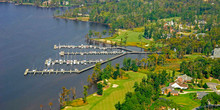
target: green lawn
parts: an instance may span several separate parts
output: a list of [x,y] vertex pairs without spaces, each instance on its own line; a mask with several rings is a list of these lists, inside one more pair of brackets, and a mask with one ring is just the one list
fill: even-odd
[[[124,41],[125,37],[125,33],[129,34],[128,35],[127,42],[140,42],[138,38],[139,34],[143,34],[143,32],[136,32],[128,30],[118,30],[118,34],[120,34],[118,36],[111,39],[112,41],[119,42],[121,41],[121,37]],[[148,40],[143,37],[142,38],[142,42],[146,43],[150,43],[150,40]]]
[[194,59],[196,59],[198,57],[202,57],[202,54],[198,53],[194,53],[189,55],[184,55],[185,58]]
[[210,82],[219,84],[220,82],[219,83],[218,79],[211,79],[211,82],[210,79],[204,79],[204,81],[203,79],[204,83]]
[[178,96],[170,96],[172,97],[161,96],[161,97],[166,99],[173,100],[173,101],[183,107],[181,108],[184,110],[190,110],[196,107],[200,106],[200,100],[196,99],[197,100],[193,100],[191,96],[188,94],[181,94]]
[[[188,89],[186,90],[182,90],[185,91],[213,91],[210,89]],[[180,90],[179,88],[178,90]]]
[[85,106],[77,107],[69,107],[63,110],[113,110],[115,109],[114,106],[118,101],[123,101],[126,93],[129,91],[133,91],[133,86],[135,81],[136,81],[140,82],[141,80],[145,75],[146,74],[140,73],[130,72],[126,72],[129,74],[130,78],[125,80],[109,80],[109,81],[111,84],[115,84],[120,85],[116,88],[113,88],[111,87],[108,89],[104,91],[104,95],[102,96],[97,96],[89,95],[87,99],[89,104]]

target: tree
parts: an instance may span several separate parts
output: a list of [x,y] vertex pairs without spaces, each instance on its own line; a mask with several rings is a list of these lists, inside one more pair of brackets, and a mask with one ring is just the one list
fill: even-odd
[[205,83],[203,86],[204,89],[207,89],[208,87],[209,86]]
[[121,110],[121,106],[120,101],[116,104],[115,105],[116,110]]
[[93,37],[93,31],[91,30],[89,30],[89,36],[90,38]]
[[53,103],[51,102],[49,102],[50,110],[51,110]]
[[132,62],[131,67],[134,72],[137,72],[138,71],[138,67],[135,60],[132,60]]
[[98,95],[102,95],[103,93],[103,85],[100,83],[98,83],[97,88],[97,93]]
[[167,96],[168,97],[172,96],[171,95],[170,91]]
[[83,102],[86,103],[87,101],[87,97],[88,93],[87,89],[88,91],[88,86],[85,86],[84,84],[84,90],[83,95],[84,93]]
[[145,25],[144,33],[144,37],[149,39],[149,36],[148,29]]
[[102,34],[105,35],[106,35],[107,31],[105,30],[103,30]]
[[126,31],[124,35],[125,40],[124,42],[126,46],[127,43],[128,35],[128,34]]
[[72,96],[73,101],[76,97],[76,89],[75,88],[71,88]]
[[120,65],[118,64],[116,64],[116,71],[114,71],[113,75],[113,79],[117,79],[117,78],[120,74]]
[[140,34],[139,34],[138,38],[141,43],[141,48],[142,46],[142,36],[144,35]]

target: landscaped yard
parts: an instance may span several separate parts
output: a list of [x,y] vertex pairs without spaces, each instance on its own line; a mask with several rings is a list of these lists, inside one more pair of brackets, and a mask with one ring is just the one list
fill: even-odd
[[130,78],[125,80],[110,80],[108,81],[112,84],[110,85],[115,84],[119,85],[117,88],[113,88],[111,87],[108,89],[104,91],[104,95],[102,96],[93,96],[93,94],[89,96],[88,97],[87,99],[89,104],[85,105],[86,106],[76,107],[65,107],[67,108],[63,110],[113,110],[115,109],[114,106],[118,101],[123,101],[126,93],[129,91],[133,91],[133,86],[135,81],[136,81],[140,82],[141,80],[145,75],[146,74],[140,73],[130,72],[126,72],[129,74]]
[[200,100],[196,99],[197,100],[193,100],[191,96],[188,94],[181,94],[178,96],[170,96],[172,97],[161,96],[161,98],[163,98],[167,99],[172,100],[176,103],[182,106],[181,108],[184,110],[190,110],[196,107],[200,106]]

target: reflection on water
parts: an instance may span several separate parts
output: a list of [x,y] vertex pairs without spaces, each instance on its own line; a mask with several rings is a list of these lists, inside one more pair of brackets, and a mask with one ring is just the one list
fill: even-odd
[[[46,68],[44,63],[46,59],[50,58],[54,59],[58,59],[62,58],[58,54],[60,50],[54,50],[53,47],[56,44],[71,44],[78,45],[85,44],[85,37],[86,33],[90,30],[95,30],[101,32],[104,30],[108,30],[110,28],[108,26],[95,23],[84,22],[74,21],[67,21],[60,19],[56,19],[52,17],[54,9],[50,9],[40,8],[29,6],[16,6],[12,4],[0,3],[0,106],[2,110],[39,110],[41,104],[43,104],[45,110],[49,108],[48,103],[53,102],[53,108],[57,110],[59,106],[58,101],[58,95],[64,85],[66,88],[75,87],[76,91],[77,97],[83,97],[83,85],[87,85],[87,77],[92,74],[92,70],[89,70],[83,73],[79,74],[55,74],[51,75],[47,74],[41,75],[30,75],[24,76],[24,72],[26,68],[34,68],[41,69]],[[98,55],[90,56],[65,56],[65,59],[81,59],[79,60],[88,59],[106,59],[110,58],[115,55]],[[124,57],[139,58],[147,57],[144,55],[127,55],[112,61],[112,64],[120,63],[121,66]],[[86,65],[75,65],[71,66],[59,67],[60,68],[68,68],[66,69],[75,68],[84,68]],[[92,87],[89,91],[90,94],[96,91],[96,88]],[[85,50],[72,50],[66,51],[83,51]],[[57,68],[61,65],[56,65],[52,68]],[[106,66],[104,64],[102,67]],[[131,47],[132,49],[135,47]]]

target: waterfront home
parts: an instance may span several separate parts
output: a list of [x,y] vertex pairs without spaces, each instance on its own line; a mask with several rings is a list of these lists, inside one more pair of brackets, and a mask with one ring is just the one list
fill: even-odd
[[188,85],[186,84],[184,84],[178,81],[176,81],[172,83],[171,82],[169,86],[175,88],[184,89],[188,89]]
[[175,89],[171,87],[164,87],[161,89],[161,93],[165,95],[166,95],[173,90]]
[[215,48],[214,50],[213,57],[216,58],[220,58],[220,48]]
[[179,92],[175,90],[173,90],[169,93],[174,96],[178,96],[179,94]]
[[183,75],[177,77],[179,78],[175,79],[181,82],[179,83],[187,82],[191,82],[192,78],[188,76],[185,74]]

